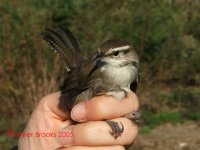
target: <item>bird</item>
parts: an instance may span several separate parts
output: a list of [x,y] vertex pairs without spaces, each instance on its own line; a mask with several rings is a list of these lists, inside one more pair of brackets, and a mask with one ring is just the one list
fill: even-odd
[[[54,52],[58,53],[64,61],[66,72],[66,76],[64,82],[61,87],[61,93],[59,106],[63,111],[70,112],[74,106],[80,102],[88,100],[95,96],[104,95],[111,96],[118,100],[123,100],[127,95],[127,93],[131,91],[136,92],[137,87],[139,80],[139,68],[140,64],[138,55],[132,44],[124,40],[120,39],[110,39],[105,41],[101,44],[97,50],[96,54],[85,59],[82,55],[81,51],[79,47],[78,41],[75,36],[67,27],[62,27],[60,26],[56,28],[48,28],[44,31],[40,33],[42,37]],[[116,139],[123,133],[124,129],[124,124],[109,120],[104,121],[111,127],[110,134]],[[132,120],[133,123],[137,123],[140,118],[140,113],[137,111],[124,117],[126,117]],[[119,124],[121,124],[121,129],[119,125]]]

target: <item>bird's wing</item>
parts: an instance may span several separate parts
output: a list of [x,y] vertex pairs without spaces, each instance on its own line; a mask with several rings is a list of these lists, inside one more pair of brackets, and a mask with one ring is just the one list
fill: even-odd
[[[96,66],[94,61],[90,61],[92,62],[87,62],[83,64],[79,67],[73,68],[72,71],[68,72],[68,74],[62,87],[61,88],[61,103],[60,108],[65,110],[66,107],[68,109],[66,110],[71,110],[71,109],[77,101],[76,96],[78,96],[80,94],[85,93],[83,92],[87,90],[91,90],[93,91],[95,83],[93,82],[97,82],[97,76],[93,78],[90,73],[92,69],[93,70],[95,74],[95,72],[98,72],[98,70],[94,71],[94,69]],[[84,98],[87,99],[91,98],[91,95],[88,95],[87,94],[84,96],[88,96]],[[63,106],[67,106],[65,107],[63,109]],[[89,70],[84,70],[84,69],[88,69]],[[73,75],[73,79],[72,77]],[[83,98],[82,100],[84,100]]]
[[89,88],[90,87],[89,83],[91,79],[89,77],[92,69],[93,71],[96,66],[96,62],[92,60],[87,60],[89,61],[85,62],[81,65],[77,67],[73,68],[72,67],[72,71],[68,72],[67,76],[62,87],[61,86],[61,90],[63,93],[70,92],[75,92],[75,90],[81,91]]
[[136,92],[139,81],[139,75],[138,75],[135,80],[131,83],[130,87],[131,91]]
[[66,64],[66,67],[68,71],[72,70],[70,69],[79,65],[83,62],[83,58],[81,56],[79,46],[77,41],[75,37],[72,33],[68,28],[59,27],[55,29],[45,29],[47,30],[41,33],[42,37],[53,50],[54,51],[58,53],[61,57],[63,57]]

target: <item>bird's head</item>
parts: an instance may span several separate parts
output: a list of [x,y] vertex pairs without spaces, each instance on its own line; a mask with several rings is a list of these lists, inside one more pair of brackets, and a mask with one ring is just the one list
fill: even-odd
[[136,67],[137,69],[139,66],[139,60],[138,56],[136,52],[131,44],[125,41],[121,40],[114,39],[112,40],[108,40],[101,44],[101,45],[98,50],[98,55],[97,53],[96,59],[98,59],[105,64],[117,67],[121,67],[129,65],[132,65]]

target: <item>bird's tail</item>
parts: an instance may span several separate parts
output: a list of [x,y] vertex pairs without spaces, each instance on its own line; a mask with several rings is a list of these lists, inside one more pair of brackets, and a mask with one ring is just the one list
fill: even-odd
[[79,46],[77,41],[75,37],[72,33],[68,28],[60,27],[59,27],[55,29],[45,29],[47,30],[41,33],[43,39],[44,39],[54,52],[56,52],[64,59],[66,67],[67,70],[69,71],[72,70],[70,69],[79,65],[83,62],[83,58],[81,56]]

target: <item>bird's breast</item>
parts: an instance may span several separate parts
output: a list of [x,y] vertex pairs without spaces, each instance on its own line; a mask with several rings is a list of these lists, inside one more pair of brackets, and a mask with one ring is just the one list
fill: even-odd
[[113,85],[122,87],[126,87],[130,86],[130,84],[134,79],[135,81],[135,79],[137,75],[137,69],[133,66],[113,67],[115,66],[105,66],[107,67],[103,67],[101,71],[104,76],[103,78],[105,82],[108,82]]

